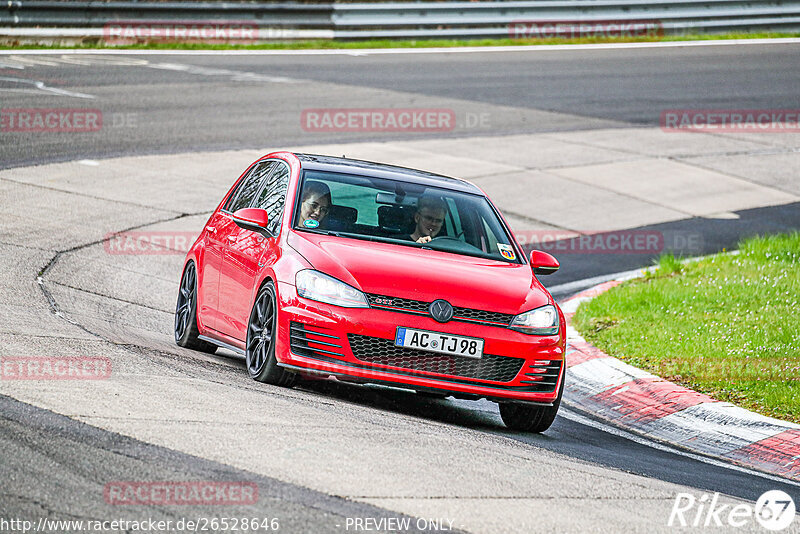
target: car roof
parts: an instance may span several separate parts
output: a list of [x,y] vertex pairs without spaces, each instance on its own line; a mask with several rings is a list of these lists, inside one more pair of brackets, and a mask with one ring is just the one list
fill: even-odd
[[344,157],[299,153],[294,154],[300,160],[302,169],[364,175],[418,184],[426,186],[434,186],[484,196],[483,192],[473,184],[464,180],[414,169]]

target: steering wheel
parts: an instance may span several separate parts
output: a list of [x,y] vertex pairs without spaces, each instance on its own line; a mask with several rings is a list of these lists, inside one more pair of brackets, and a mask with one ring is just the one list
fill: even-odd
[[465,243],[462,241],[457,237],[447,236],[439,236],[431,239],[432,240],[428,243],[435,241],[456,241],[459,243]]
[[[432,240],[426,244],[429,245],[437,241],[440,243],[440,247],[446,250],[456,250],[460,251],[471,250],[481,250],[478,248],[471,244],[461,240],[456,237],[448,236],[440,236],[432,239]],[[446,243],[451,243],[457,245],[457,246],[451,248],[450,246],[446,245]]]

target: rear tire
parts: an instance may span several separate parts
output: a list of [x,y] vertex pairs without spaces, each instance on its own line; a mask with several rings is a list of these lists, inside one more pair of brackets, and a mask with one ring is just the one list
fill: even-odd
[[215,353],[217,346],[213,344],[198,339],[199,333],[197,323],[197,278],[195,264],[190,261],[186,266],[182,277],[176,305],[174,332],[176,344],[183,347],[208,353]]
[[500,403],[499,406],[501,418],[507,427],[513,430],[528,432],[540,433],[545,431],[551,426],[555,419],[558,411],[563,393],[564,384],[566,377],[564,376],[560,384],[558,395],[552,406],[537,406],[519,403]]
[[269,280],[259,292],[256,298],[249,318],[246,343],[246,362],[248,373],[254,380],[274,385],[292,388],[296,382],[299,375],[287,371],[279,367],[275,354],[277,331],[277,317],[278,311],[276,294],[274,284]]

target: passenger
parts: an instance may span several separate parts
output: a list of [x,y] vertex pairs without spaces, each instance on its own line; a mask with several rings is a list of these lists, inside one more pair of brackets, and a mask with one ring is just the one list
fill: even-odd
[[414,220],[416,224],[415,231],[410,235],[410,239],[418,243],[425,243],[429,242],[438,235],[442,228],[446,211],[446,204],[440,198],[428,196],[423,196],[418,201],[417,210],[414,216]]
[[310,181],[305,184],[302,193],[298,225],[305,228],[318,228],[329,212],[332,201],[331,193],[329,188],[326,184],[316,181]]

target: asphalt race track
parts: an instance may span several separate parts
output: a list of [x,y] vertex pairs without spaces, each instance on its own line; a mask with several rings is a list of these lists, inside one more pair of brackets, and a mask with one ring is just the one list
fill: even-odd
[[[575,53],[560,51],[423,54],[378,54],[356,51],[333,55],[280,55],[208,56],[174,55],[125,56],[0,55],[0,94],[4,108],[22,102],[41,107],[72,104],[76,107],[99,107],[107,115],[135,114],[135,125],[107,125],[103,136],[18,136],[0,147],[0,168],[84,157],[184,152],[375,140],[375,134],[304,132],[300,126],[299,111],[311,107],[425,106],[456,100],[467,113],[493,113],[487,126],[462,124],[453,133],[424,134],[435,138],[484,134],[495,135],[659,124],[660,111],[671,108],[790,109],[797,105],[800,61],[795,44],[682,48],[599,50]],[[53,89],[66,89],[98,98],[88,99],[59,95],[31,85],[38,81]],[[382,135],[379,139],[404,138],[420,139],[421,135]]]
[[[565,244],[590,232],[649,232],[695,255],[733,247],[741,236],[800,228],[800,141],[797,133],[672,134],[659,129],[660,113],[670,109],[800,109],[800,44],[522,52],[369,54],[177,55],[0,54],[0,109],[90,109],[102,112],[102,130],[85,133],[0,131],[0,356],[84,356],[110,358],[113,371],[108,381],[0,381],[0,518],[171,520],[243,516],[280,519],[280,532],[398,531],[387,527],[357,528],[354,518],[408,520],[414,529],[433,533],[436,524],[467,532],[666,532],[676,494],[720,493],[721,503],[753,502],[766,490],[779,489],[800,498],[798,484],[644,441],[565,406],[551,429],[541,436],[507,432],[493,403],[430,399],[398,390],[312,380],[290,391],[250,381],[241,359],[223,350],[213,356],[180,349],[172,341],[172,312],[183,255],[179,249],[154,254],[120,253],[108,244],[111,232],[150,231],[186,235],[197,233],[227,187],[252,160],[269,150],[292,147],[407,164],[466,177],[485,189],[519,232],[560,234]],[[103,496],[106,485],[120,481],[199,481],[245,481],[259,488],[256,502],[231,505],[115,505]],[[452,130],[420,132],[311,132],[301,120],[303,109],[390,108],[451,109],[457,121]],[[649,265],[664,247],[616,253],[606,250],[554,251],[564,267],[546,282],[562,298],[578,290],[580,280]],[[737,531],[759,531],[754,523]]]

